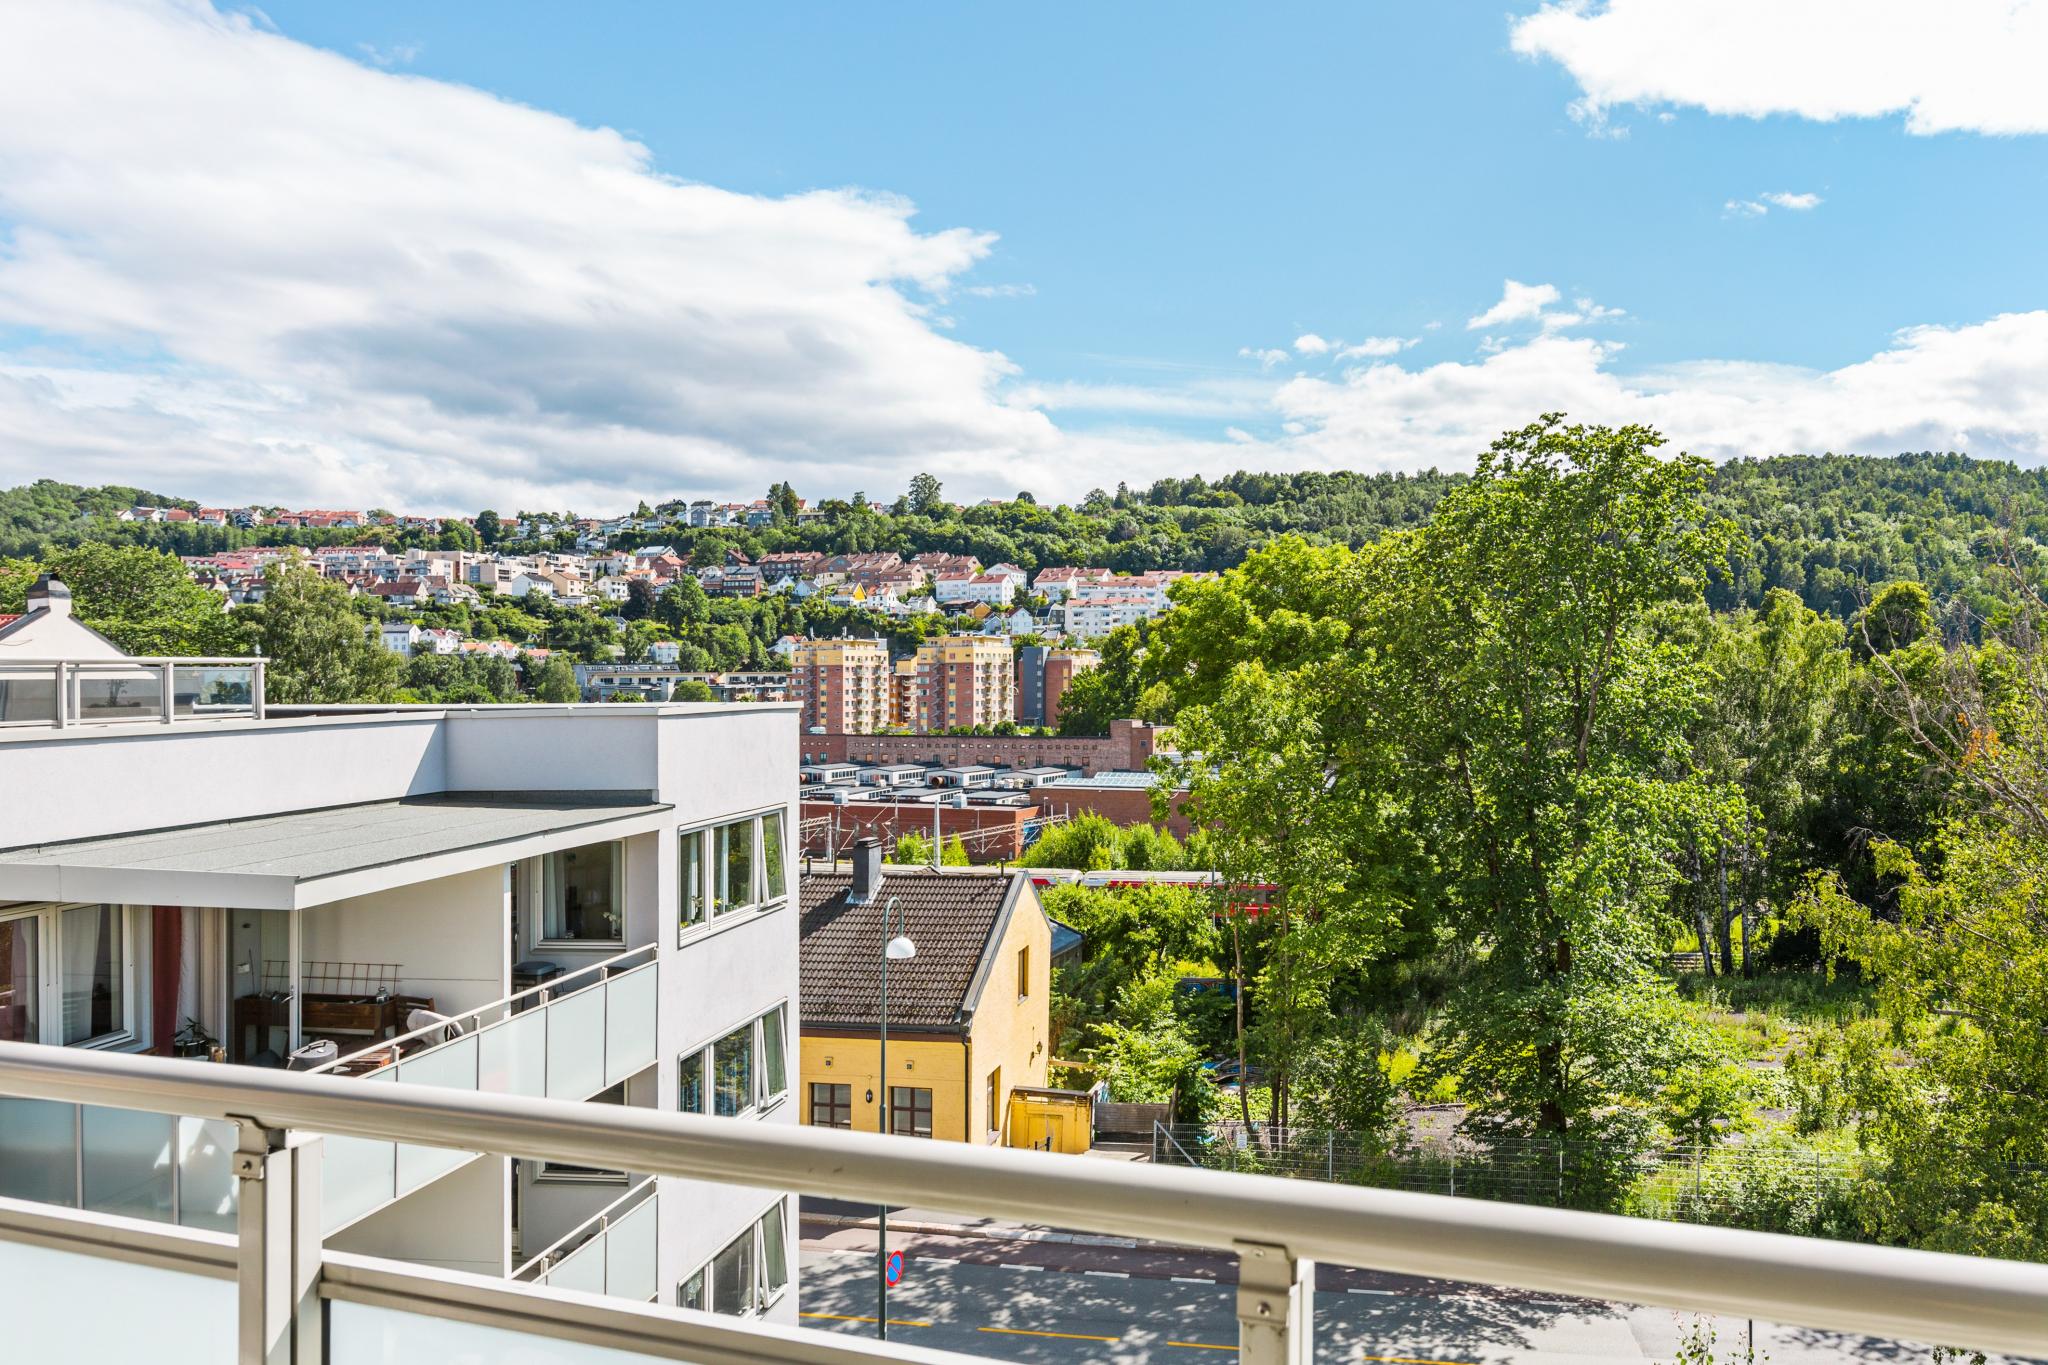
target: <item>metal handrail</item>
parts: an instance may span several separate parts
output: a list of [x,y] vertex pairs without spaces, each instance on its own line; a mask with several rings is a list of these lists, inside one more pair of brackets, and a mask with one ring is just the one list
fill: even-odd
[[[517,1012],[513,1007],[516,1002],[537,996],[539,1003],[550,1003],[557,997],[565,998],[607,982],[629,958],[645,957],[648,963],[653,963],[659,945],[650,943],[565,973],[561,977],[468,1010],[443,1016],[437,1021],[387,1039],[373,1040],[352,1052],[299,1074],[329,1074],[346,1063],[381,1049],[394,1049],[394,1057],[402,1045],[455,1025],[471,1024],[460,1031],[465,1036],[480,1031],[486,1014],[502,1010],[506,1016]],[[455,1038],[409,1054],[408,1061],[457,1042]],[[567,984],[591,973],[599,973],[583,985],[571,986]]]
[[250,1122],[256,1125],[542,1159],[902,1205],[911,1204],[1241,1252],[1281,1247],[1294,1257],[1408,1273],[1994,1350],[2039,1353],[2048,1342],[2048,1266],[1446,1197],[1129,1163],[658,1111],[419,1087],[354,1085],[346,1079],[8,1043],[0,1045],[0,1093]]
[[573,1243],[578,1250],[594,1236],[607,1230],[610,1221],[638,1207],[654,1194],[656,1186],[653,1177],[648,1177],[635,1184],[619,1197],[559,1237],[545,1249],[529,1258],[510,1274],[513,1280],[525,1281],[533,1271],[551,1269],[550,1259]]

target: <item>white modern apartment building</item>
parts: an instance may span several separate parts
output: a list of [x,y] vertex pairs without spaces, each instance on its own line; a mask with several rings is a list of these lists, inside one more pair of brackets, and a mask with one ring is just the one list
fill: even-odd
[[[37,660],[0,658],[0,918],[0,1041],[184,1059],[162,1064],[199,1079],[252,1067],[330,1071],[366,1091],[411,1085],[725,1116],[735,1125],[793,1125],[799,937],[793,855],[798,737],[795,706],[750,704],[264,710],[259,663],[227,660]],[[330,1135],[322,1142],[319,1232],[328,1251],[794,1323],[796,1201],[776,1191]],[[43,1099],[0,1097],[0,1197],[217,1232],[236,1230],[235,1126]]]

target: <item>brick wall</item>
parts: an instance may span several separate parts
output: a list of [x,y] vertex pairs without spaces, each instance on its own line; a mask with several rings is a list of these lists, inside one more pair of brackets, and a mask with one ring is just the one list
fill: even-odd
[[905,763],[974,764],[1015,767],[1059,766],[1080,768],[1086,774],[1144,769],[1158,742],[1160,728],[1132,720],[1114,721],[1107,737],[1069,737],[807,734],[801,736],[800,749],[808,762]]

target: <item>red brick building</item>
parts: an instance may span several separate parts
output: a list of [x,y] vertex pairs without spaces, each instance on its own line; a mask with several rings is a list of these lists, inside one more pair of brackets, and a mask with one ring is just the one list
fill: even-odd
[[1090,775],[1113,771],[1139,771],[1145,769],[1165,733],[1164,728],[1135,720],[1112,721],[1109,736],[959,736],[933,735],[803,734],[799,744],[805,762],[855,762],[873,765],[916,763],[944,766],[1071,767]]

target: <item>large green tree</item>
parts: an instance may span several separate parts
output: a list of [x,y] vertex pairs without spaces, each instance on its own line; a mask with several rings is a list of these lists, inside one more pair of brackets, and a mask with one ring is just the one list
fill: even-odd
[[29,586],[40,573],[52,573],[71,590],[76,618],[107,636],[128,653],[139,655],[237,655],[248,651],[248,632],[243,621],[227,612],[223,597],[195,583],[177,558],[148,548],[88,542],[50,551],[38,559],[0,561],[0,612],[21,612]]
[[326,579],[302,561],[284,559],[266,570],[263,602],[237,612],[252,623],[261,652],[267,657],[266,698],[275,703],[371,703],[391,700],[399,679],[402,661],[368,636],[368,622],[355,610],[346,587]]

